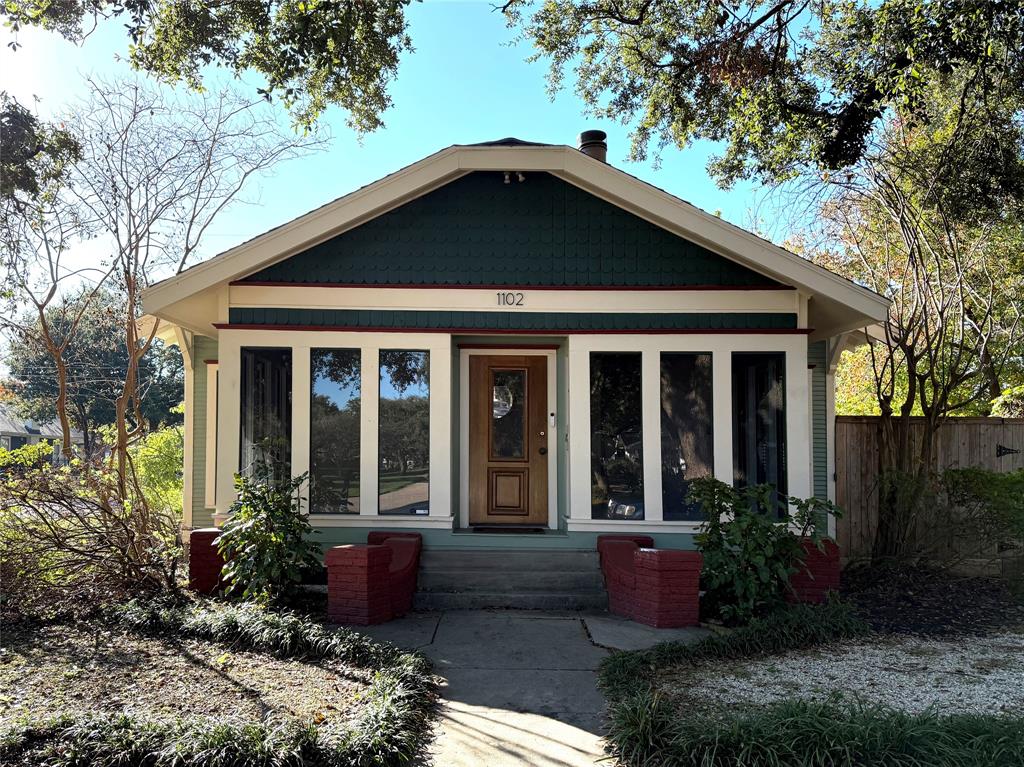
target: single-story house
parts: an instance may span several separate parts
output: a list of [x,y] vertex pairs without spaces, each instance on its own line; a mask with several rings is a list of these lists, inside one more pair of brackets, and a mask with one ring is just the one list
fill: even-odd
[[687,480],[707,473],[737,485],[770,482],[786,495],[832,497],[833,370],[849,334],[886,318],[887,299],[607,164],[603,132],[583,133],[580,148],[511,139],[451,146],[147,289],[143,303],[164,336],[179,343],[186,359],[185,527],[207,527],[224,519],[234,498],[233,476],[263,456],[294,475],[309,474],[305,508],[323,546],[365,541],[368,528],[421,532],[425,550],[561,549],[593,551],[598,533],[649,533],[660,547],[690,548],[701,514],[686,502]]
[[[59,456],[63,436],[60,423],[55,419],[45,423],[40,423],[19,416],[11,406],[0,404],[0,448],[12,450],[28,445],[36,444],[45,440],[55,445],[54,456]],[[72,444],[80,449],[84,448],[84,435],[80,430],[71,429]]]

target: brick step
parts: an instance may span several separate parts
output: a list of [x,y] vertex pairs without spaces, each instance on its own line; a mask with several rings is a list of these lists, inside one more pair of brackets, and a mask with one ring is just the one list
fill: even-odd
[[475,569],[463,568],[445,569],[435,568],[427,569],[421,568],[418,580],[419,591],[444,592],[486,592],[490,593],[590,591],[604,593],[603,577],[597,568],[580,571],[567,571],[533,570],[513,571],[505,569]]
[[421,571],[436,569],[447,571],[459,569],[517,572],[530,571],[565,572],[575,571],[580,572],[598,571],[599,559],[596,551],[558,550],[450,549],[427,549],[422,552],[420,561]]
[[515,609],[559,610],[603,610],[607,608],[607,598],[604,592],[530,592],[508,593],[465,592],[461,593],[445,592],[421,592],[416,594],[413,607],[417,610],[451,610],[496,608]]

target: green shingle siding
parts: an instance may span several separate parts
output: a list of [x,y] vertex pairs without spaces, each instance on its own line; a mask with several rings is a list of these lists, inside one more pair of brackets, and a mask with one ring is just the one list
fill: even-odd
[[633,330],[709,330],[742,329],[781,330],[797,328],[797,316],[791,313],[683,313],[676,314],[632,313],[484,312],[393,310],[320,310],[285,308],[237,307],[229,309],[229,322],[233,325],[256,325],[369,329],[392,328],[429,330],[466,329],[500,331],[548,331],[557,332]]
[[276,282],[310,284],[588,286],[779,286],[777,282],[667,231],[545,172],[525,173],[526,181],[505,184],[503,172],[474,172],[316,246],[244,278],[241,282]]
[[193,438],[192,461],[193,478],[192,495],[192,523],[194,528],[210,527],[213,523],[213,510],[205,507],[206,467],[207,384],[208,380],[206,359],[217,359],[218,347],[216,340],[196,335],[193,348],[194,371],[193,376]]
[[826,349],[827,345],[824,340],[808,344],[808,364],[814,366],[811,372],[812,465],[813,470],[812,483],[814,496],[826,500],[828,496],[827,424],[827,397],[826,378],[827,368]]

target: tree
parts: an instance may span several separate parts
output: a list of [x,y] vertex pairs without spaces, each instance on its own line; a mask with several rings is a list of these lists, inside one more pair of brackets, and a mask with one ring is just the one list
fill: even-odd
[[[524,12],[525,0],[509,0],[503,7],[511,25],[517,26],[551,64],[551,90],[560,89],[570,68],[575,75],[576,89],[593,115],[634,124],[632,158],[644,159],[651,143],[683,147],[695,140],[725,141],[727,150],[711,164],[711,171],[726,185],[745,176],[773,182],[807,171],[833,171],[851,166],[864,156],[870,136],[887,120],[898,119],[910,125],[926,117],[927,71],[943,76],[960,73],[958,98],[965,103],[998,104],[998,95],[1024,89],[1024,13],[1020,0],[884,0],[877,2],[774,0],[770,3],[712,0],[547,0],[536,11]],[[998,186],[1014,185],[1019,193],[1021,178],[1003,178],[997,162],[988,169]]]
[[310,126],[330,103],[346,109],[349,124],[358,131],[372,131],[382,125],[381,115],[392,103],[386,90],[396,74],[400,55],[411,48],[404,11],[411,0],[369,0],[359,3],[335,0],[220,0],[216,2],[184,2],[180,0],[8,0],[0,11],[16,32],[20,25],[40,26],[58,33],[70,41],[80,42],[102,21],[116,18],[123,23],[130,41],[128,57],[133,66],[170,82],[185,82],[195,89],[201,88],[203,67],[213,64],[228,69],[236,76],[253,69],[266,80],[259,92],[268,98],[280,97],[301,125]]
[[21,196],[36,198],[55,180],[59,177],[68,163],[77,160],[80,155],[80,148],[75,137],[58,125],[41,121],[29,110],[5,92],[0,92],[0,136],[4,137],[0,145],[0,196],[9,202],[16,200]]
[[[838,249],[820,254],[817,260],[893,299],[888,321],[881,326],[881,338],[868,346],[871,375],[880,415],[880,462],[879,521],[874,548],[876,558],[902,557],[910,553],[916,524],[926,502],[926,487],[935,469],[935,434],[949,416],[980,405],[986,407],[1020,357],[1020,325],[1024,271],[1020,266],[1019,245],[1024,239],[1024,219],[1018,197],[984,185],[991,162],[989,109],[975,109],[941,86],[948,80],[936,77],[930,82],[929,107],[940,117],[922,125],[891,119],[852,172],[829,178],[823,214]],[[1004,116],[1018,111],[1018,103],[1011,99],[995,112]],[[911,416],[920,413],[922,428],[919,440],[911,429]],[[1008,156],[1001,161],[1010,169],[1019,166],[1022,158]],[[1019,128],[1003,122],[1012,143]],[[954,173],[947,168],[951,156],[958,158]]]
[[[127,373],[128,356],[123,340],[120,321],[123,311],[118,297],[105,289],[94,295],[82,291],[66,301],[46,307],[46,319],[57,341],[69,340],[64,355],[66,367],[66,400],[71,424],[83,432],[86,455],[93,455],[99,445],[99,427],[114,424],[116,399]],[[33,330],[21,337],[14,334],[8,356],[8,367],[13,380],[11,387],[16,394],[16,403],[24,415],[39,420],[49,420],[57,417],[55,406],[58,396],[58,378],[53,357],[45,347],[35,342],[41,335],[37,318],[28,315],[21,324]],[[181,422],[181,415],[171,411],[183,398],[183,365],[179,349],[157,342],[140,361],[141,413],[148,429]],[[71,318],[78,317],[81,308],[80,320],[75,328],[71,328]]]

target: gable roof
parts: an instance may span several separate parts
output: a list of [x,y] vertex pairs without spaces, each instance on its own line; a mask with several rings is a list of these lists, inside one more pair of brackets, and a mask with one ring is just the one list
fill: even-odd
[[191,307],[209,302],[198,295],[220,284],[235,281],[319,244],[474,171],[544,171],[676,235],[749,268],[777,282],[797,288],[809,297],[809,324],[826,335],[833,335],[884,319],[890,302],[881,296],[610,165],[594,159],[568,146],[536,144],[509,138],[483,144],[451,146],[214,257],[149,288],[143,296],[146,312],[203,333],[206,329],[188,321],[189,312],[173,305],[187,300]]

